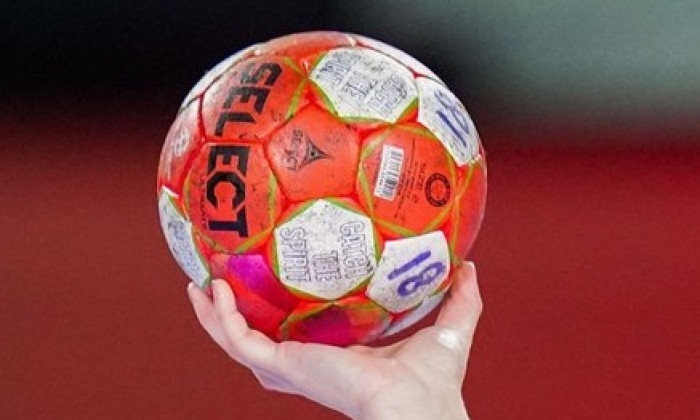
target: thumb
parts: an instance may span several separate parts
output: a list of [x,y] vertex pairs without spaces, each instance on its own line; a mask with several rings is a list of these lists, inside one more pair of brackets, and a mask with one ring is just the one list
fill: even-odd
[[455,274],[456,277],[450,291],[450,295],[446,300],[436,322],[435,326],[441,329],[451,330],[456,332],[464,339],[468,342],[471,342],[479,318],[483,308],[483,304],[481,298],[478,286],[475,265],[471,262],[465,262],[458,270]]
[[[475,329],[482,310],[482,304],[476,280],[475,266],[470,262],[465,262],[454,274],[455,278],[448,297],[445,301],[436,321],[433,327],[423,330],[409,339],[410,343],[417,346],[430,349],[431,368],[433,372],[437,369],[446,369],[461,380],[464,378]],[[436,354],[443,354],[448,357],[435,357]]]

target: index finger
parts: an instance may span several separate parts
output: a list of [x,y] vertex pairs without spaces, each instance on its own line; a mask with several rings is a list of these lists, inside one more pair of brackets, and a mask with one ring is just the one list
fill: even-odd
[[230,287],[225,281],[216,279],[212,281],[212,288],[213,298],[211,302],[204,296],[191,295],[192,303],[198,318],[202,326],[227,353],[231,357],[240,363],[252,369],[263,369],[270,370],[273,366],[277,344],[263,334],[250,328],[242,315],[237,309],[234,296]]

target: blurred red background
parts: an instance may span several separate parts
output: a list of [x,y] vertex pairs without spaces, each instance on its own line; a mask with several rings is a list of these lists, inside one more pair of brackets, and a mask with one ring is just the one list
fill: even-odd
[[[542,134],[504,131],[484,126],[481,135],[489,148],[489,198],[485,223],[471,258],[476,261],[485,307],[476,338],[464,391],[473,418],[693,418],[700,408],[698,385],[700,277],[698,219],[700,204],[697,195],[700,176],[700,148],[685,145],[641,150],[623,141],[612,147],[525,145],[527,137]],[[57,115],[31,125],[28,120],[2,121],[0,136],[13,139],[0,154],[2,174],[2,279],[0,296],[2,341],[0,418],[210,418],[273,419],[340,418],[335,414],[299,398],[265,392],[245,369],[232,362],[214,345],[197,324],[185,295],[186,279],[172,259],[159,230],[155,201],[154,179],[160,141],[169,123],[168,117],[134,109],[120,112],[105,109],[61,119]],[[569,126],[548,133],[583,140],[592,135],[628,140],[655,132],[605,131],[585,132]],[[673,134],[679,137],[700,135],[699,131]]]
[[473,419],[700,419],[700,134],[700,56],[697,51],[699,3],[683,0],[669,8],[660,3],[625,0],[604,5],[569,1],[472,4],[407,2],[372,1],[299,3],[261,0],[242,9],[238,3],[206,0],[190,4],[178,1],[129,2],[64,5],[29,1],[0,4],[2,63],[0,67],[0,387],[0,419],[228,419],[336,419],[342,416],[299,398],[264,391],[249,372],[228,359],[198,325],[185,294],[186,279],[170,255],[159,227],[156,205],[155,176],[160,147],[181,98],[206,68],[240,47],[290,32],[329,27],[370,35],[406,50],[433,68],[464,101],[474,118],[488,153],[489,185],[485,223],[470,258],[476,262],[485,308],[475,340],[463,394]]

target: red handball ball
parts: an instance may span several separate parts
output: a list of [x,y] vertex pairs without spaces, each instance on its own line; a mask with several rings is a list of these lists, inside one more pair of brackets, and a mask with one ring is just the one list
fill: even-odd
[[471,118],[459,100],[432,71],[402,51],[363,36],[332,32],[311,32],[286,36],[246,48],[226,59],[205,74],[186,97],[165,140],[158,169],[157,188],[160,223],[173,256],[190,279],[204,289],[213,277],[225,279],[234,291],[238,307],[251,326],[275,340],[294,340],[343,346],[375,340],[407,328],[438,306],[452,282],[451,274],[471,249],[483,217],[486,193],[486,165],[483,149]]

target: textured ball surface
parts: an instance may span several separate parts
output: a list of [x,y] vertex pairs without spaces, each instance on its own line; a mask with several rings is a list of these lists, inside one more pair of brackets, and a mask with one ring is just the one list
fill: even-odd
[[333,32],[311,32],[286,36],[247,48],[227,58],[205,74],[185,98],[163,146],[158,170],[157,189],[161,225],[171,252],[189,278],[204,289],[213,277],[225,279],[235,292],[238,307],[251,326],[274,339],[324,343],[342,346],[367,342],[402,331],[437,307],[451,285],[454,268],[460,264],[473,244],[483,217],[486,194],[486,160],[476,129],[464,106],[433,72],[404,52],[367,37]]

